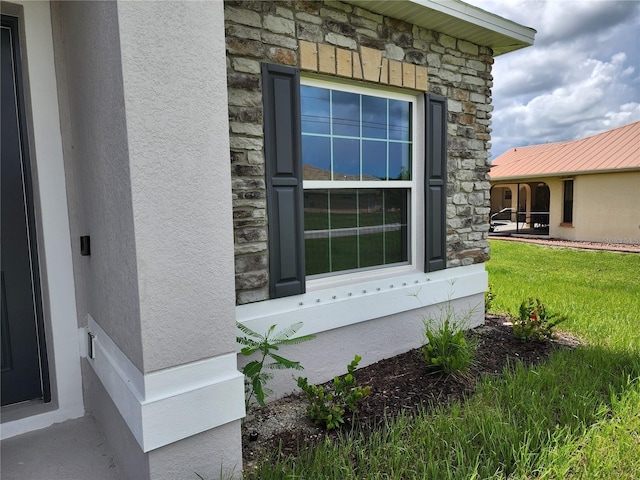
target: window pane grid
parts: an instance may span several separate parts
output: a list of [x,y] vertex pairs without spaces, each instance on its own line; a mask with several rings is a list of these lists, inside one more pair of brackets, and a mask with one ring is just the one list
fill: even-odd
[[[328,148],[327,156],[329,157],[329,170],[322,180],[342,181],[346,179],[362,181],[393,181],[410,180],[410,166],[411,142],[402,141],[384,140],[362,137],[363,138],[338,135],[308,134],[303,134],[303,151],[313,149],[312,139],[327,139],[326,144]],[[358,142],[358,172],[354,175],[346,172],[340,172],[340,168],[336,166],[336,147],[349,143],[345,141]],[[384,153],[384,170],[381,176],[365,172],[365,151],[367,143],[376,145],[375,148],[380,148]],[[391,172],[391,164],[395,161],[400,162],[400,166],[395,172]],[[400,148],[399,154],[394,156],[393,152]],[[308,177],[304,180],[315,180]],[[320,162],[314,162],[316,167]]]
[[[303,99],[302,107],[303,164],[311,166],[316,170],[315,177],[308,173],[309,169],[305,170],[304,180],[344,181],[349,180],[411,180],[412,145],[411,130],[411,102],[357,94],[327,90],[328,97],[325,105],[313,101],[322,96],[321,88],[303,86],[302,95]],[[383,118],[374,122],[369,118],[373,114],[365,112],[364,101],[378,104],[379,113]],[[392,103],[400,113],[395,118],[391,111]],[[325,115],[312,110],[325,108]],[[327,165],[329,171],[322,174]],[[349,111],[357,109],[357,114]],[[384,168],[380,167],[379,163],[384,163]],[[365,149],[369,150],[365,156]],[[382,103],[384,108],[380,109]]]
[[[307,275],[335,272],[409,261],[406,243],[409,193],[408,189],[380,189],[376,190],[326,189],[305,192],[305,238],[307,253]],[[314,220],[319,213],[325,217],[324,223]],[[390,201],[393,196],[396,200]]]
[[414,182],[412,178],[412,101],[304,85],[301,88],[302,112],[302,137],[306,266],[307,275],[318,275],[409,263],[409,214]]

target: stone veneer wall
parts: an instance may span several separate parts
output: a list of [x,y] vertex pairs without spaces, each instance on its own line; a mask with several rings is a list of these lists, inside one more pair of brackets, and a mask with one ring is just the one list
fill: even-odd
[[491,128],[492,50],[487,48],[337,1],[283,1],[225,1],[225,16],[235,251],[237,304],[243,304],[268,299],[268,247],[265,174],[263,147],[262,104],[260,62],[267,62],[295,66],[304,71],[360,80],[367,83],[389,85],[439,94],[448,97],[448,109],[447,266],[452,267],[487,261],[489,250],[487,239],[490,192],[487,163]]

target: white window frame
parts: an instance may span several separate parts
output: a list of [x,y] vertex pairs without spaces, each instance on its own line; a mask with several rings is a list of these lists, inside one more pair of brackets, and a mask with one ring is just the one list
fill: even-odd
[[[411,160],[411,180],[387,182],[392,184],[391,188],[410,189],[409,200],[410,206],[408,231],[410,252],[407,264],[388,266],[384,265],[368,267],[362,269],[333,272],[305,278],[307,291],[314,291],[326,288],[355,283],[378,278],[386,278],[421,271],[424,263],[424,238],[420,232],[424,232],[424,160],[424,135],[419,133],[424,131],[424,97],[418,92],[384,89],[307,77],[300,77],[300,86],[309,86],[408,102],[412,103]],[[381,181],[345,181],[325,180],[315,181],[303,180],[303,190],[340,188],[345,189],[381,189]]]

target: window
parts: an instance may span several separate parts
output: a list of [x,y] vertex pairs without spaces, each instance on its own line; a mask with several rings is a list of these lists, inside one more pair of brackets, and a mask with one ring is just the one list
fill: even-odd
[[305,263],[306,276],[363,269],[410,262],[409,228],[411,206],[414,202],[413,135],[415,96],[387,95],[361,88],[356,90],[340,88],[316,82],[310,82],[300,86],[304,215]]
[[[262,78],[265,169],[269,234],[269,286],[271,299],[305,293],[307,276],[324,275],[409,263],[413,255],[411,247],[418,235],[423,235],[419,244],[424,246],[424,272],[446,269],[446,190],[447,110],[446,97],[424,93],[424,120],[418,133],[415,120],[417,113],[416,95],[382,94],[363,88],[329,88],[310,82],[301,86],[298,68],[262,63]],[[412,231],[411,218],[415,218],[418,202],[424,218],[424,231]],[[418,134],[424,141],[424,157],[417,159],[414,138]],[[417,199],[416,182],[424,184],[424,196]],[[416,162],[423,164],[421,178],[415,178]]]
[[565,180],[563,183],[563,212],[562,223],[569,224],[573,224],[573,180]]

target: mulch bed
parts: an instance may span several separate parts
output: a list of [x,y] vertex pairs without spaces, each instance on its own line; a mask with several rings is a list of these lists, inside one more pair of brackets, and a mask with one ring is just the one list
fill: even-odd
[[[460,400],[472,393],[481,375],[501,375],[506,366],[521,362],[527,365],[534,365],[543,361],[555,350],[561,348],[573,348],[580,344],[579,340],[568,335],[559,334],[557,339],[537,342],[521,342],[514,335],[506,317],[486,314],[485,325],[471,330],[468,335],[477,342],[476,363],[465,376],[452,376],[428,370],[420,349],[416,349],[357,370],[355,374],[359,385],[371,386],[371,394],[363,400],[353,418],[348,421],[344,428],[351,428],[352,422],[360,428],[369,429],[375,428],[386,417],[391,417],[403,412],[410,415],[417,412],[421,406],[425,407],[443,405]],[[312,424],[304,415],[306,404],[301,395],[292,395],[252,412],[243,429],[245,472],[263,455],[276,452],[295,455],[299,448],[311,445],[329,435],[336,435],[335,431],[327,432]],[[265,427],[277,417],[280,424],[265,431]]]

